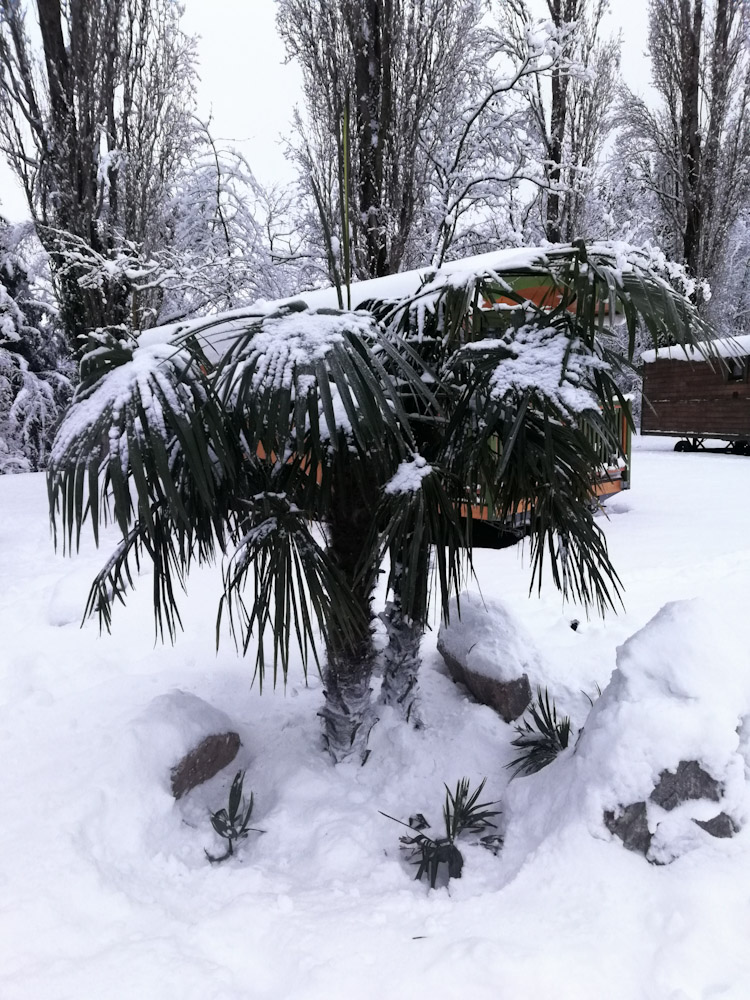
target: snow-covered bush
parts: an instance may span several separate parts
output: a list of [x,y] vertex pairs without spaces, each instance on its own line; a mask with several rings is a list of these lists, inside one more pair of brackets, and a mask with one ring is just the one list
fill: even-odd
[[43,302],[36,299],[26,266],[15,248],[15,236],[12,228],[0,225],[0,474],[37,470],[44,466],[52,437],[62,411],[72,393],[72,368],[67,360],[63,340],[56,326],[53,311]]

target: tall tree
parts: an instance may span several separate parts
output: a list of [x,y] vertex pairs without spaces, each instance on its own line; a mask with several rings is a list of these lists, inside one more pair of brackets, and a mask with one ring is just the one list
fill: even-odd
[[747,6],[740,0],[651,0],[649,11],[649,49],[652,61],[652,82],[662,101],[654,111],[640,98],[627,91],[622,102],[623,135],[642,186],[655,197],[661,217],[667,253],[684,262],[695,279],[715,279],[722,268],[729,234],[750,195],[750,59]]
[[486,94],[478,95],[476,66],[486,58],[486,44],[480,29],[481,0],[345,0],[341,3],[316,0],[278,0],[278,26],[290,57],[299,61],[303,71],[306,116],[298,115],[293,150],[318,211],[326,257],[334,281],[346,269],[350,250],[352,271],[359,278],[380,276],[426,262],[434,235],[424,230],[425,209],[435,157],[446,159],[440,146],[449,120],[457,142],[461,139],[458,123],[473,101],[474,119]]
[[[609,6],[609,0],[546,0],[547,12],[559,46],[559,58],[547,73],[537,75],[524,91],[531,113],[531,127],[539,146],[544,175],[542,189],[536,202],[541,214],[541,227],[545,238],[554,243],[565,242],[587,235],[586,203],[598,157],[612,127],[611,107],[615,96],[619,72],[620,41],[616,38],[601,39],[602,22]],[[532,28],[533,18],[527,0],[508,0],[500,8],[500,24],[511,38],[524,39]]]
[[128,286],[119,275],[82,286],[79,279],[87,269],[76,257],[82,246],[105,258],[129,240],[150,251],[159,239],[159,207],[180,163],[189,151],[192,134],[192,95],[195,76],[193,42],[179,29],[180,5],[168,0],[34,0],[40,26],[42,57],[39,61],[26,25],[31,5],[15,0],[0,0],[0,148],[22,183],[40,239],[49,253],[61,305],[61,317],[72,344],[93,328],[127,322],[129,309]]

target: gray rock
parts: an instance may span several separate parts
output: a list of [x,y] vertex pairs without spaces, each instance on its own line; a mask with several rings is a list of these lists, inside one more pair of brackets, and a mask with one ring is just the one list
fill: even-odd
[[513,613],[501,601],[485,599],[477,594],[465,592],[450,601],[450,622],[443,622],[440,627],[437,646],[453,679],[464,685],[479,702],[493,708],[507,723],[520,717],[532,701],[532,687],[545,682],[547,669],[532,637]]
[[531,702],[532,694],[528,676],[524,674],[517,678],[506,681],[475,672],[462,663],[446,649],[445,645],[439,637],[437,647],[445,662],[452,678],[466,687],[477,701],[492,708],[507,722],[513,721],[522,715]]
[[647,807],[645,802],[641,801],[630,804],[616,814],[612,811],[604,812],[604,822],[608,829],[621,840],[626,849],[646,855],[651,847],[652,835],[648,827]]
[[[723,793],[723,786],[700,766],[700,762],[694,761],[680,761],[676,771],[666,770],[662,772],[656,785],[649,797],[649,801],[670,812],[685,802],[705,799],[720,803]],[[608,829],[621,840],[626,848],[648,856],[653,839],[648,827],[648,808],[646,802],[640,801],[621,808],[617,813],[611,811],[604,813],[604,822]],[[730,838],[739,830],[733,819],[726,812],[722,812],[706,821],[696,819],[692,821],[711,835],[718,838]]]
[[241,745],[239,734],[230,731],[225,733],[210,735],[204,739],[192,750],[185,755],[171,770],[171,787],[175,799],[179,799],[189,791],[213,777],[236,757]]
[[703,769],[697,761],[681,761],[675,773],[667,770],[661,773],[658,783],[650,795],[650,800],[669,812],[687,800],[707,799],[717,802],[722,798],[722,785]]
[[739,828],[727,813],[723,812],[707,821],[693,820],[696,824],[707,832],[712,836],[718,838],[729,838],[733,836],[737,833]]

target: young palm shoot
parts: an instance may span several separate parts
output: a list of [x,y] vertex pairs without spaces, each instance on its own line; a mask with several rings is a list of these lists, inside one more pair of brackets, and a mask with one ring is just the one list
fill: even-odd
[[540,771],[554,760],[560,752],[568,747],[570,736],[571,725],[569,716],[558,719],[554,702],[550,702],[549,692],[538,687],[536,704],[532,704],[529,713],[532,719],[524,718],[520,725],[516,726],[517,737],[510,743],[521,752],[505,766],[512,771],[512,778],[529,775]]
[[211,814],[211,824],[218,835],[227,841],[227,849],[223,855],[214,856],[204,851],[210,863],[219,863],[232,856],[234,852],[234,845],[241,840],[245,839],[250,831],[262,833],[263,831],[249,827],[249,821],[252,813],[254,802],[254,797],[251,791],[249,803],[245,805],[243,794],[244,771],[238,771],[233,781],[229,795],[228,807]]
[[486,777],[473,792],[471,792],[469,778],[462,778],[457,783],[455,793],[452,793],[446,784],[446,798],[443,812],[446,831],[446,836],[453,842],[464,832],[477,834],[497,825],[491,819],[499,814],[499,810],[490,810],[494,802],[482,803],[478,801],[486,783]]
[[[429,826],[421,812],[411,817],[408,824],[381,811],[381,815],[415,831],[411,836],[400,837],[401,844],[408,852],[408,860],[419,867],[414,880],[421,880],[424,875],[428,876],[430,887],[435,889],[441,866],[447,868],[447,879],[461,877],[464,861],[462,854],[455,842],[463,832],[478,833],[496,826],[491,817],[499,816],[499,811],[488,809],[496,803],[479,803],[478,800],[486,782],[484,778],[475,791],[471,792],[469,779],[463,778],[457,784],[455,794],[446,786],[446,798],[443,815],[446,833],[444,837],[432,838],[420,831]],[[484,843],[485,837],[479,842],[492,849],[497,838],[492,836],[493,845]]]

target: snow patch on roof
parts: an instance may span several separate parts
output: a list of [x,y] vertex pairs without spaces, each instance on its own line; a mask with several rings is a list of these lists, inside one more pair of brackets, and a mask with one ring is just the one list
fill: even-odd
[[646,351],[641,354],[641,359],[646,363],[651,363],[657,360],[671,360],[695,362],[705,362],[717,357],[726,358],[738,358],[750,355],[750,334],[736,337],[719,338],[715,340],[701,342],[691,346],[682,346],[662,347]]

